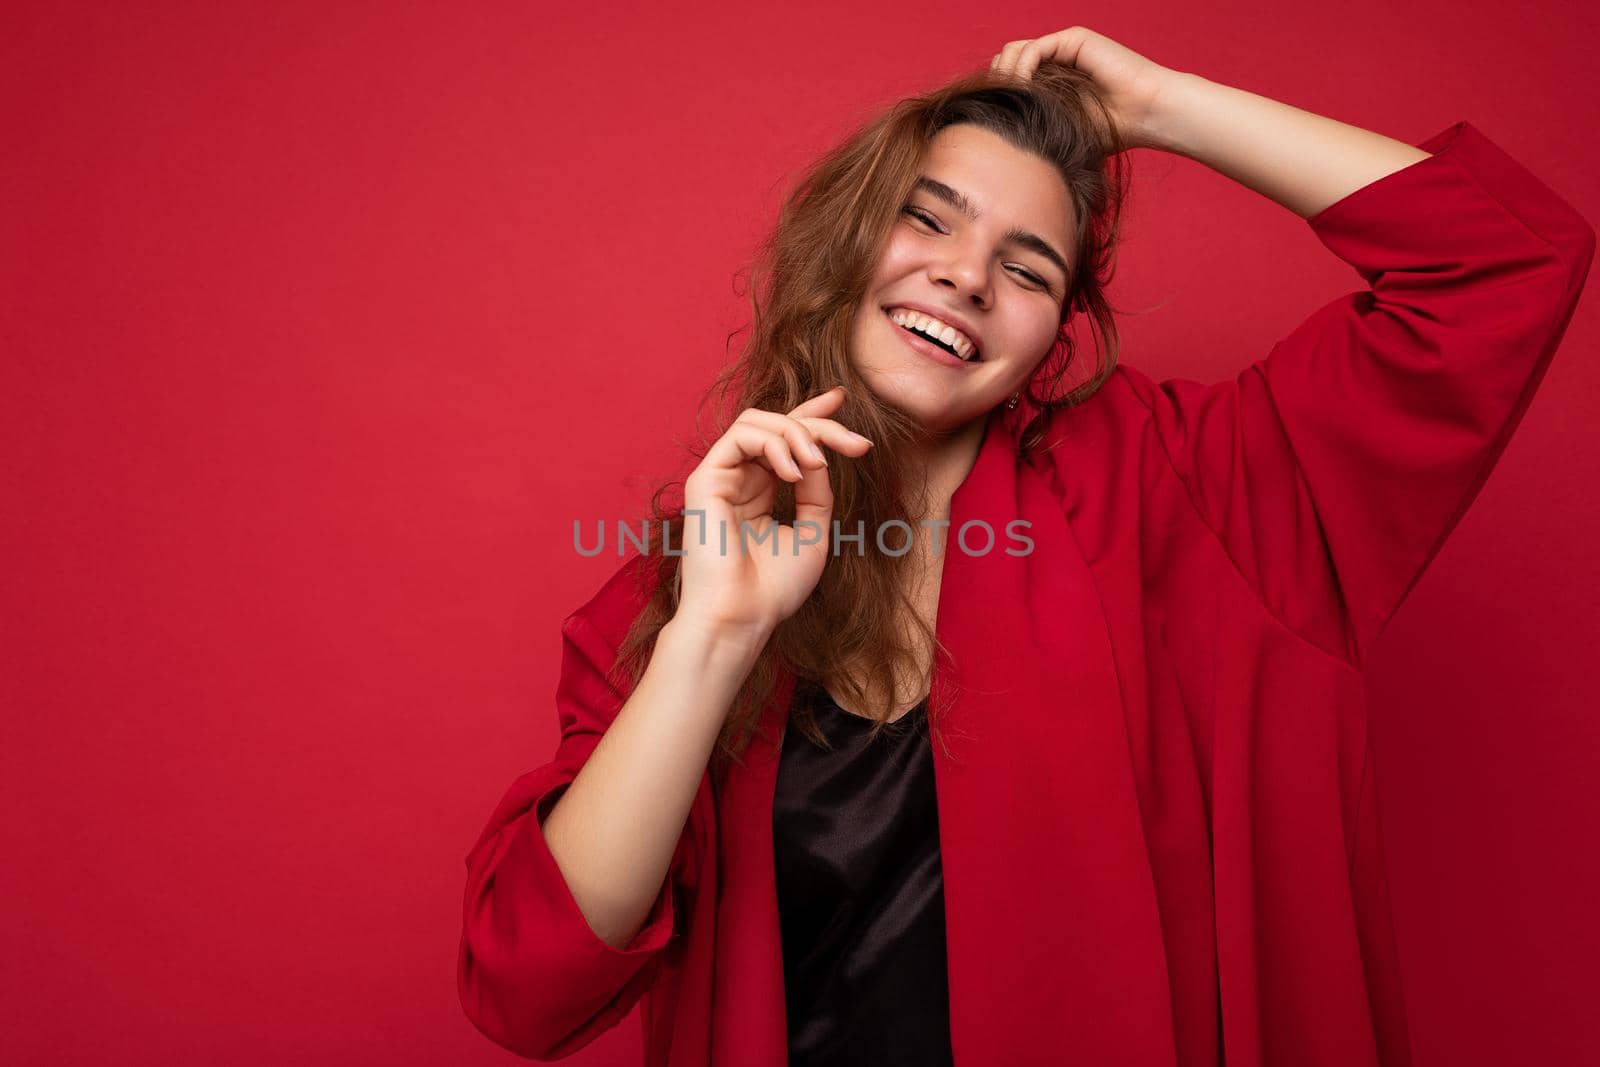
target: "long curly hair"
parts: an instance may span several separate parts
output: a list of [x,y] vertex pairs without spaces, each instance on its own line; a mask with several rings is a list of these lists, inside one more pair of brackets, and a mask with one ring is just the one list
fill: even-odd
[[[1120,132],[1088,76],[1063,64],[1045,63],[1027,81],[993,71],[968,73],[935,90],[902,100],[861,127],[811,166],[785,198],[776,227],[761,245],[751,271],[752,329],[740,355],[706,389],[696,418],[699,441],[690,447],[696,464],[745,407],[783,412],[840,383],[848,396],[834,418],[876,442],[863,458],[836,455],[827,468],[835,499],[833,518],[845,530],[878,530],[888,520],[908,521],[921,503],[903,445],[921,439],[914,419],[877,399],[851,364],[849,349],[854,314],[917,177],[927,145],[940,130],[959,123],[982,128],[1053,164],[1066,184],[1076,217],[1069,281],[1057,340],[1028,383],[1019,448],[1024,457],[1043,442],[1051,416],[1092,396],[1115,368],[1118,345],[1112,307],[1105,292],[1114,271],[1119,219],[1128,189]],[[786,670],[799,682],[816,683],[872,712],[874,738],[906,698],[895,680],[918,675],[923,651],[948,655],[931,628],[917,618],[905,591],[913,554],[870,551],[832,554],[816,588],[798,611],[776,628],[729,710],[711,759],[714,771],[739,758]],[[648,526],[668,532],[647,544],[638,572],[651,591],[618,651],[616,674],[631,687],[642,676],[661,628],[676,613],[682,536],[683,480],[663,484],[652,496]],[[1082,312],[1096,337],[1097,365],[1078,385],[1062,386],[1077,362],[1068,321]],[[780,480],[773,515],[780,523],[795,521],[793,486]],[[828,745],[809,708],[797,703],[794,723],[815,742]],[[944,710],[932,696],[928,716],[936,733]],[[701,419],[709,402],[714,414],[709,435]],[[915,620],[914,634],[906,635],[905,619]]]

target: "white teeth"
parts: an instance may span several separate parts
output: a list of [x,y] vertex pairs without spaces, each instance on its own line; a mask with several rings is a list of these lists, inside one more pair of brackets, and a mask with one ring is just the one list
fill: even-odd
[[969,339],[957,329],[930,316],[903,308],[895,308],[890,313],[890,317],[897,325],[913,327],[952,346],[963,360],[971,361],[976,353],[975,347]]

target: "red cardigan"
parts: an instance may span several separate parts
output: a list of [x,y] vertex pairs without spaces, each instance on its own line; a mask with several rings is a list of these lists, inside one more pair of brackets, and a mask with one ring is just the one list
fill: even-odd
[[[1050,451],[1019,464],[1016,417],[998,409],[989,419],[975,467],[953,498],[951,534],[975,518],[997,531],[994,551],[982,556],[947,547],[936,630],[953,655],[935,681],[960,695],[944,727],[953,753],[934,747],[948,936],[951,1038],[957,1064],[1293,1065],[1400,1065],[1412,1062],[1383,864],[1363,691],[1363,666],[1375,640],[1478,492],[1524,412],[1565,330],[1594,255],[1594,228],[1470,123],[1459,122],[1418,145],[1433,155],[1361,188],[1307,221],[1318,238],[1371,286],[1328,303],[1231,382],[1156,381],[1123,365],[1091,400],[1057,418]],[[777,758],[793,678],[762,720],[764,732],[722,782],[703,777],[661,895],[628,949],[610,948],[588,928],[541,836],[539,821],[576,774],[626,697],[604,675],[641,600],[633,558],[564,623],[556,756],[512,784],[468,858],[458,988],[468,1018],[495,1042],[532,1059],[563,1058],[619,1022],[641,998],[647,1065],[753,1067],[786,1063],[785,1005],[771,829]],[[1006,523],[1028,520],[1033,553],[1011,556]]]

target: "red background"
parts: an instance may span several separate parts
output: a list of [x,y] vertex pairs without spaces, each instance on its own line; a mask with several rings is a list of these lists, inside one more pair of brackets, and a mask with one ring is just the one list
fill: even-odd
[[[4,1042],[9,1063],[493,1063],[513,1060],[470,1027],[453,988],[465,855],[505,786],[553,752],[558,623],[617,566],[616,556],[582,559],[571,548],[572,521],[631,516],[658,479],[674,473],[695,400],[748,309],[735,280],[797,169],[881,105],[987,61],[1006,42],[1082,23],[1166,64],[1414,142],[1465,117],[1595,220],[1600,217],[1591,8],[1448,3],[1324,5],[928,3],[683,7],[619,16],[596,4],[12,4],[0,42],[0,342],[3,346],[4,552]],[[1591,294],[1500,466],[1372,659],[1372,700],[1397,924],[1419,1064],[1576,1063],[1597,1050],[1596,700],[1597,314]],[[1117,286],[1127,361],[1157,376],[1229,377],[1325,302],[1362,284],[1289,212],[1192,161],[1137,151],[1137,182]],[[636,1016],[569,1062],[636,1063]]]

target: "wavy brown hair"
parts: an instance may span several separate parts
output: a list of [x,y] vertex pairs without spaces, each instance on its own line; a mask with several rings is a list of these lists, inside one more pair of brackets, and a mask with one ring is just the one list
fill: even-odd
[[[993,71],[969,73],[933,91],[901,100],[812,164],[785,199],[775,228],[762,244],[751,271],[752,330],[739,358],[725,367],[702,397],[700,414],[715,396],[714,430],[690,448],[697,463],[745,407],[785,412],[818,393],[843,383],[848,395],[834,418],[876,442],[860,459],[837,455],[827,468],[834,495],[833,519],[845,530],[877,531],[891,518],[914,523],[924,503],[903,446],[924,439],[915,419],[875,398],[848,358],[853,318],[919,172],[927,145],[942,128],[960,123],[983,128],[1052,164],[1065,182],[1076,216],[1069,278],[1057,341],[1028,384],[1020,449],[1024,455],[1042,443],[1051,416],[1092,396],[1116,366],[1117,335],[1106,288],[1113,273],[1119,218],[1128,188],[1122,141],[1109,111],[1086,75],[1069,66],[1047,62],[1027,81]],[[924,649],[948,656],[931,628],[916,617],[906,593],[912,552],[833,553],[814,591],[796,613],[777,626],[731,707],[712,757],[714,769],[739,758],[786,671],[870,709],[875,737],[904,698],[893,680],[915,675]],[[649,586],[648,599],[619,649],[616,671],[631,687],[642,676],[659,632],[678,607],[678,555],[682,550],[682,479],[662,485],[652,496],[648,526],[668,531],[648,544],[636,575]],[[1079,385],[1062,387],[1076,360],[1068,322],[1082,312],[1096,336],[1097,365]],[[778,521],[792,524],[795,515],[793,485],[780,480],[773,514]],[[814,741],[827,745],[808,707],[796,703],[796,725]],[[939,697],[930,694],[929,721],[936,733],[944,708]],[[907,638],[904,624],[909,617],[918,632]],[[868,679],[864,687],[853,681],[852,670]]]

